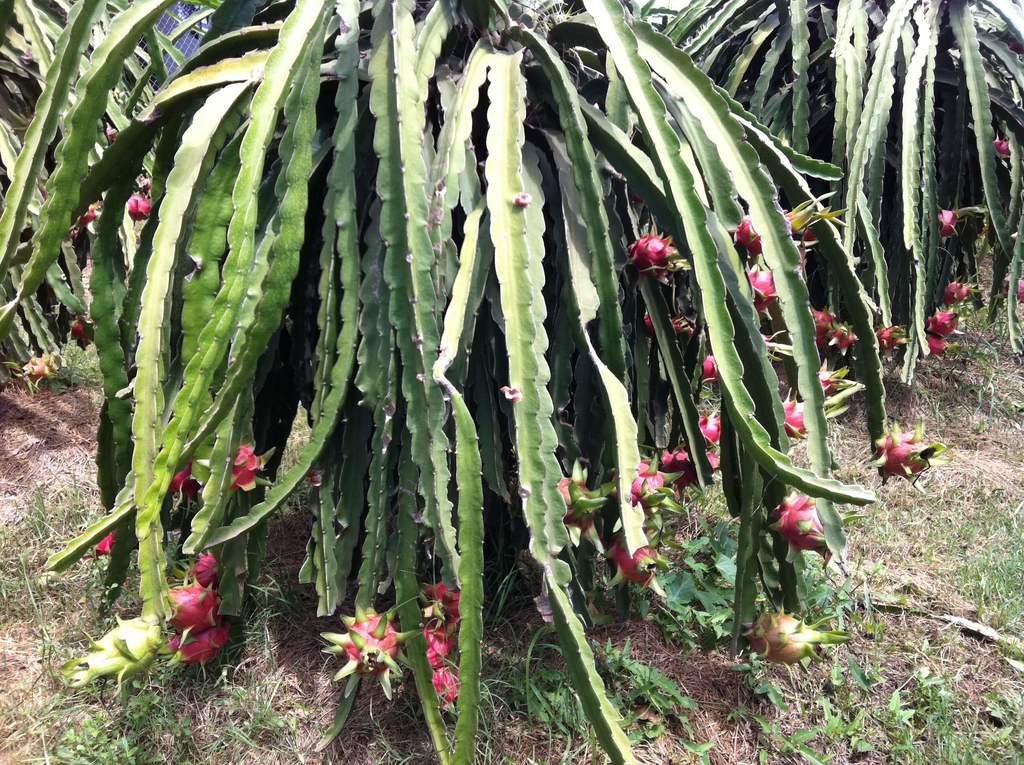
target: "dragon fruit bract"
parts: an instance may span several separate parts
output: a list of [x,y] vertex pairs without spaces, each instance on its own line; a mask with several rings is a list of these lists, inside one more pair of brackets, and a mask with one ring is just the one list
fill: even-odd
[[812,315],[814,320],[816,333],[816,344],[820,350],[827,346],[836,322],[836,316],[826,309],[820,310],[812,309]]
[[744,634],[752,651],[762,655],[768,662],[790,665],[798,663],[806,658],[812,659],[817,658],[815,645],[835,645],[847,642],[850,637],[848,633],[839,631],[820,631],[793,616],[784,613],[766,614],[761,616]]
[[232,491],[240,489],[244,491],[250,491],[255,488],[257,475],[264,465],[264,456],[256,455],[254,447],[247,445],[240,445],[237,455],[232,468],[232,482],[230,487]]

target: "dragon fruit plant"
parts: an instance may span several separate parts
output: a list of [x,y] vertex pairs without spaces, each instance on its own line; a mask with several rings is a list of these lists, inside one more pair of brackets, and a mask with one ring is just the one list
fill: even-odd
[[779,613],[765,613],[747,629],[744,635],[751,650],[772,663],[791,665],[819,658],[816,646],[845,644],[850,638],[849,633],[843,631],[819,630],[821,623],[809,625],[795,616],[781,612]]
[[[754,469],[766,486],[750,503],[728,496],[733,515],[752,529],[736,546],[737,581],[736,624],[752,621],[760,597],[798,610],[802,575],[764,520],[791,490],[813,497],[829,552],[841,556],[846,546],[838,506],[873,502],[872,492],[834,478],[822,385],[809,270],[827,262],[829,304],[843,316],[829,326],[830,358],[846,350],[861,384],[871,439],[884,435],[885,415],[871,295],[837,236],[862,228],[852,212],[837,220],[808,189],[837,175],[738,105],[650,19],[614,0],[584,0],[574,17],[477,0],[265,4],[225,0],[203,18],[204,46],[180,70],[125,100],[115,90],[128,56],[163,16],[168,0],[139,0],[101,24],[112,5],[79,0],[68,19],[59,54],[84,66],[53,68],[0,216],[0,342],[23,343],[39,290],[51,290],[72,225],[99,201],[78,237],[90,260],[90,289],[77,311],[91,323],[103,390],[97,482],[104,513],[49,560],[51,570],[65,571],[116,530],[105,571],[109,591],[137,580],[141,619],[172,637],[180,663],[213,661],[230,627],[239,634],[270,534],[299,532],[271,525],[296,490],[312,518],[299,577],[325,618],[354,597],[354,617],[324,640],[341,662],[343,709],[406,669],[441,765],[472,760],[479,708],[486,583],[530,557],[539,579],[510,579],[546,604],[593,735],[613,763],[637,761],[597,670],[586,630],[609,585],[657,596],[663,516],[717,481],[734,488]],[[430,616],[425,623],[419,584],[424,580],[459,593],[458,619]],[[776,398],[782,370],[802,409],[800,461],[791,459],[786,415]],[[755,248],[757,301],[770,303],[770,319],[758,315],[748,273]],[[309,434],[281,460],[297,420]],[[457,719],[453,738],[441,704],[451,702]],[[117,124],[117,141],[99,141],[104,124]],[[175,579],[182,561],[195,562],[186,582]],[[106,112],[111,103],[126,111],[115,123]],[[717,428],[699,418],[718,407]],[[96,37],[104,55],[83,55]]]

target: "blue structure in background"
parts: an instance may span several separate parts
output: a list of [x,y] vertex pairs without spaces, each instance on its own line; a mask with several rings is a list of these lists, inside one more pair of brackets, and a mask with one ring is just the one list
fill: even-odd
[[[170,13],[165,13],[157,23],[157,30],[164,35],[168,35],[178,28],[182,22],[197,12],[202,6],[189,3],[176,3],[171,8]],[[183,53],[186,58],[191,57],[201,45],[202,38],[209,26],[209,18],[207,17],[188,30],[175,41],[175,47]],[[164,54],[164,62],[169,74],[178,70],[178,64],[169,56]]]

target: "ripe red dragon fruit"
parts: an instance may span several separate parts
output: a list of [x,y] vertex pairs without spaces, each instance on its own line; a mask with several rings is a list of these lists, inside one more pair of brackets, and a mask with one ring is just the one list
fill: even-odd
[[127,205],[127,211],[130,218],[134,221],[141,221],[147,219],[151,212],[151,201],[149,197],[138,194],[133,194],[129,199]]
[[111,532],[95,546],[95,556],[98,557],[110,555],[115,541],[115,532]]
[[997,138],[993,141],[993,145],[996,155],[1001,158],[1009,158],[1011,153],[1009,141],[1003,138]]
[[958,316],[955,312],[949,311],[937,311],[933,316],[929,317],[927,324],[927,331],[933,333],[939,337],[944,338],[951,334],[956,328],[958,323]]
[[174,475],[169,484],[169,491],[172,493],[180,493],[187,498],[193,498],[199,493],[201,486],[198,481],[192,477],[192,461],[189,461],[185,468]]
[[907,341],[904,328],[897,325],[881,328],[876,331],[876,335],[881,351],[886,352],[892,351],[899,346],[905,345]]
[[1015,40],[1010,42],[1008,46],[1009,50],[1016,54],[1020,55],[1024,54],[1024,45],[1022,45],[1020,41]]
[[658,568],[664,568],[666,564],[664,560],[653,547],[647,546],[637,549],[631,557],[622,536],[616,538],[609,552],[609,556],[617,568],[617,572],[611,584],[617,584],[624,580],[636,583],[654,589],[656,584],[655,576]]
[[[673,330],[676,335],[692,335],[693,328],[690,322],[683,316],[677,316],[670,319]],[[649,314],[645,313],[643,318],[646,334],[653,339],[655,335],[653,320]]]
[[208,553],[200,553],[194,567],[194,574],[197,582],[204,588],[216,587],[219,581],[218,566],[218,561],[214,554]]
[[429,624],[440,624],[455,625],[461,618],[460,610],[461,592],[450,588],[446,583],[441,583],[423,585],[422,592],[428,604],[423,613],[425,622]]
[[808,496],[794,492],[789,495],[775,510],[774,516],[776,520],[772,527],[795,549],[803,551],[812,551],[827,554],[827,549],[823,526],[814,500]]
[[184,635],[173,635],[168,641],[168,646],[174,654],[174,660],[180,662],[188,664],[203,664],[217,656],[230,637],[231,626],[223,621],[219,624],[199,631],[190,630]]
[[179,630],[191,629],[197,631],[217,624],[219,615],[219,598],[214,590],[197,583],[192,585],[171,588],[170,592],[174,613],[170,623]]
[[565,477],[559,481],[559,490],[565,502],[567,510],[563,518],[563,522],[569,530],[574,544],[579,544],[580,537],[584,534],[598,542],[594,528],[594,521],[597,510],[604,506],[607,500],[607,488],[591,490],[586,487],[586,470],[577,462],[572,477]]
[[940,234],[943,238],[956,236],[956,227],[958,220],[958,213],[953,210],[942,210],[939,214],[940,230]]
[[665,475],[654,465],[641,461],[638,467],[638,476],[632,481],[631,492],[631,499],[633,506],[638,504],[647,509],[660,504],[662,498],[660,490],[665,486]]
[[926,336],[926,340],[929,351],[929,355],[940,357],[944,355],[949,350],[950,346],[947,340],[929,332]]
[[947,284],[944,291],[944,305],[951,306],[955,305],[967,299],[972,291],[970,286],[954,281]]
[[798,663],[805,659],[818,659],[815,649],[815,645],[834,645],[846,643],[850,637],[848,633],[840,631],[820,631],[815,628],[820,625],[809,625],[793,616],[781,612],[770,614],[763,614],[744,634],[752,651],[761,655],[769,662],[790,665]]
[[771,272],[767,270],[754,268],[748,272],[748,277],[754,293],[754,304],[756,309],[760,312],[765,311],[770,304],[776,301],[778,296],[775,285],[773,276]]
[[1024,278],[1021,278],[1018,283],[1017,290],[1018,302],[1024,303]]
[[913,431],[902,431],[897,422],[889,434],[876,441],[876,459],[871,463],[878,468],[883,477],[896,476],[909,478],[922,472],[932,466],[945,464],[948,460],[945,456],[948,447],[941,443],[923,443],[924,429],[922,424]]
[[847,324],[837,323],[833,329],[831,343],[835,345],[838,349],[844,351],[851,346],[858,340],[857,336]]
[[92,329],[88,322],[82,316],[77,316],[70,326],[70,333],[72,337],[82,345],[87,344],[92,335]]
[[683,448],[679,448],[671,452],[662,452],[661,465],[666,473],[677,475],[674,484],[677,491],[681,492],[688,486],[697,482],[697,476],[696,469],[687,450]]
[[793,399],[789,399],[783,402],[783,407],[785,415],[785,420],[784,424],[786,432],[790,437],[797,438],[803,438],[806,434],[806,428],[804,420],[804,404]]
[[709,443],[716,444],[719,442],[721,433],[721,420],[719,415],[714,414],[709,416],[705,415],[700,417],[699,422],[700,429],[705,438]]
[[822,310],[811,309],[814,321],[816,334],[816,344],[819,349],[824,349],[828,344],[836,322],[836,316],[826,309]]
[[641,272],[661,278],[678,257],[677,249],[672,245],[671,237],[663,237],[656,233],[652,233],[642,237],[631,244],[628,250],[629,257],[634,266]]
[[453,638],[443,626],[433,627],[428,626],[423,628],[423,633],[427,646],[426,654],[431,667],[435,669],[443,667],[447,658],[453,650]]
[[718,381],[718,368],[714,356],[710,354],[704,358],[702,365],[702,381],[705,383],[713,383]]
[[442,704],[447,707],[453,706],[456,702],[460,691],[461,685],[458,676],[451,668],[443,667],[433,672],[432,680],[433,686]]
[[85,212],[79,217],[77,224],[79,228],[84,228],[97,219],[102,205],[100,202],[95,202],[89,206]]
[[318,468],[311,468],[307,474],[307,481],[311,487],[318,488],[323,484],[323,471]]
[[750,255],[756,256],[762,254],[762,244],[760,235],[755,231],[750,216],[744,216],[740,222],[735,232],[735,241],[744,247]]
[[240,489],[244,491],[250,491],[255,488],[257,476],[264,464],[265,455],[257,455],[253,446],[247,445],[240,445],[237,455],[232,468],[232,482],[230,488],[233,491]]
[[331,644],[326,652],[345,657],[348,661],[334,676],[335,681],[355,675],[378,677],[387,698],[391,699],[391,675],[401,676],[402,672],[398,662],[402,660],[401,645],[412,633],[401,633],[393,626],[393,612],[379,614],[371,610],[363,611],[358,609],[355,616],[341,619],[347,628],[347,633],[322,633],[322,637]]

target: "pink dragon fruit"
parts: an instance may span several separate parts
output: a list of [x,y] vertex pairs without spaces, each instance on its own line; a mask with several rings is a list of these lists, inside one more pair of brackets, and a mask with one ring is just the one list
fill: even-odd
[[792,399],[788,399],[782,403],[785,415],[785,420],[784,424],[786,432],[791,438],[803,438],[806,434],[806,428],[804,420],[804,404]]
[[941,443],[923,443],[924,429],[920,424],[914,431],[903,432],[897,422],[889,434],[876,441],[876,458],[871,464],[877,467],[883,477],[896,476],[909,478],[921,473],[932,466],[945,464],[948,460],[945,456],[948,447]]
[[427,646],[426,653],[430,666],[435,669],[443,667],[446,659],[453,650],[453,639],[444,627],[432,627],[428,626],[423,628],[423,633]]
[[929,317],[927,324],[927,331],[932,333],[943,339],[951,334],[956,328],[958,323],[958,316],[955,312],[949,311],[937,311],[933,316]]
[[952,281],[946,285],[944,292],[944,304],[948,306],[953,306],[967,299],[972,291],[970,287],[956,281]]
[[426,623],[454,625],[461,619],[460,608],[461,592],[450,588],[443,582],[423,585],[422,592],[428,604],[423,613]]
[[667,474],[677,474],[674,485],[676,490],[681,492],[687,487],[697,482],[697,476],[696,469],[686,449],[679,448],[671,452],[663,452],[661,460],[661,466]]
[[222,621],[218,624],[198,631],[189,630],[185,635],[173,635],[168,641],[168,646],[174,654],[174,660],[180,662],[188,664],[203,664],[217,656],[230,637],[231,628],[229,624]]
[[591,535],[597,510],[606,504],[607,498],[606,488],[590,490],[586,486],[586,472],[578,462],[573,471],[573,477],[565,477],[559,481],[559,490],[568,509],[562,520],[573,536],[573,544],[579,544],[579,535],[586,534]]
[[95,557],[107,556],[111,554],[113,546],[115,542],[115,532],[111,532],[95,546]]
[[950,349],[950,344],[943,338],[929,332],[926,336],[926,340],[929,351],[929,355],[939,357],[943,356]]
[[820,631],[815,628],[820,625],[808,625],[801,620],[781,612],[773,614],[763,614],[744,634],[752,651],[762,655],[768,662],[790,665],[796,664],[805,659],[818,659],[815,649],[815,645],[834,645],[846,643],[850,637],[848,633],[839,631]]
[[99,212],[102,207],[102,203],[96,202],[89,206],[85,212],[79,217],[77,224],[79,228],[86,228],[87,226],[98,218]]
[[663,237],[656,233],[652,233],[642,237],[631,244],[628,250],[629,258],[638,271],[661,278],[678,257],[678,253],[672,242],[671,237]]
[[1021,278],[1018,283],[1017,290],[1018,302],[1024,303],[1024,278]]
[[952,237],[956,235],[956,227],[958,220],[958,215],[957,211],[951,210],[943,210],[939,213],[940,231],[940,235],[944,238]]
[[772,273],[767,270],[754,268],[748,272],[748,277],[754,293],[754,304],[757,311],[762,312],[766,310],[769,305],[776,301],[778,296]]
[[721,432],[721,420],[719,415],[714,414],[709,416],[705,415],[700,417],[699,422],[700,429],[706,440],[710,443],[715,444],[719,443]]
[[129,216],[132,220],[137,222],[147,219],[151,213],[151,201],[149,197],[138,194],[133,194],[129,199],[127,205],[127,211]]
[[113,143],[119,137],[119,132],[116,128],[111,125],[106,125],[104,129],[106,139],[109,143]]
[[92,330],[90,325],[83,317],[79,316],[74,319],[70,326],[70,333],[73,338],[81,344],[88,343],[92,335]]
[[904,328],[900,326],[895,325],[893,326],[877,329],[876,334],[880,349],[884,352],[890,352],[899,346],[905,345],[907,341]]
[[399,633],[393,624],[393,612],[379,614],[371,610],[363,611],[357,610],[355,616],[341,619],[347,628],[347,633],[322,633],[322,637],[331,644],[326,652],[345,657],[348,661],[334,676],[335,681],[355,675],[378,677],[386,697],[390,700],[392,696],[391,675],[401,676],[402,672],[398,662],[402,660],[401,645],[412,633]]
[[704,358],[702,365],[702,381],[705,383],[714,383],[718,381],[718,368],[714,356],[710,354]]
[[194,567],[194,575],[199,585],[205,588],[215,587],[219,584],[218,562],[217,558],[212,553],[200,553]]
[[750,255],[756,256],[762,254],[762,244],[760,235],[756,232],[752,224],[752,219],[748,216],[744,216],[740,222],[735,232],[735,241],[744,247]]
[[631,500],[633,505],[642,505],[646,510],[660,503],[659,491],[665,486],[665,476],[657,467],[641,460],[638,467],[638,475],[631,484]]
[[433,686],[442,704],[447,707],[451,707],[456,703],[461,687],[460,681],[458,676],[452,669],[445,667],[433,671],[432,681]]
[[617,568],[617,572],[611,583],[617,584],[624,580],[636,583],[646,587],[654,585],[657,568],[663,568],[666,564],[664,560],[653,547],[647,546],[637,549],[631,557],[628,551],[624,541],[620,535],[615,540],[608,555]]
[[1009,158],[1011,153],[1009,141],[1003,138],[997,138],[993,141],[993,145],[996,155],[1001,158]]
[[772,527],[796,550],[818,552],[823,554],[827,553],[823,526],[814,500],[808,496],[793,492],[775,510],[775,522]]
[[[671,317],[671,325],[676,335],[692,335],[693,328],[689,321],[683,316]],[[646,313],[643,318],[646,334],[653,339],[655,334],[652,317]]]
[[823,349],[828,345],[830,336],[836,323],[836,316],[826,309],[822,310],[811,309],[814,321],[816,334],[816,344],[819,349]]
[[240,445],[237,455],[232,468],[232,482],[229,488],[233,491],[239,490],[250,491],[255,488],[258,473],[262,470],[265,455],[256,455],[254,447],[249,445]]
[[833,328],[831,343],[835,345],[839,350],[844,351],[858,341],[858,337],[849,326],[848,324],[838,323]]
[[171,588],[170,592],[174,613],[170,623],[179,630],[191,629],[197,631],[217,624],[219,616],[219,598],[214,590],[197,583],[192,585]]
[[179,493],[188,498],[193,498],[198,495],[201,488],[199,482],[192,477],[192,461],[189,461],[185,468],[174,475],[169,484],[169,491],[172,493]]

